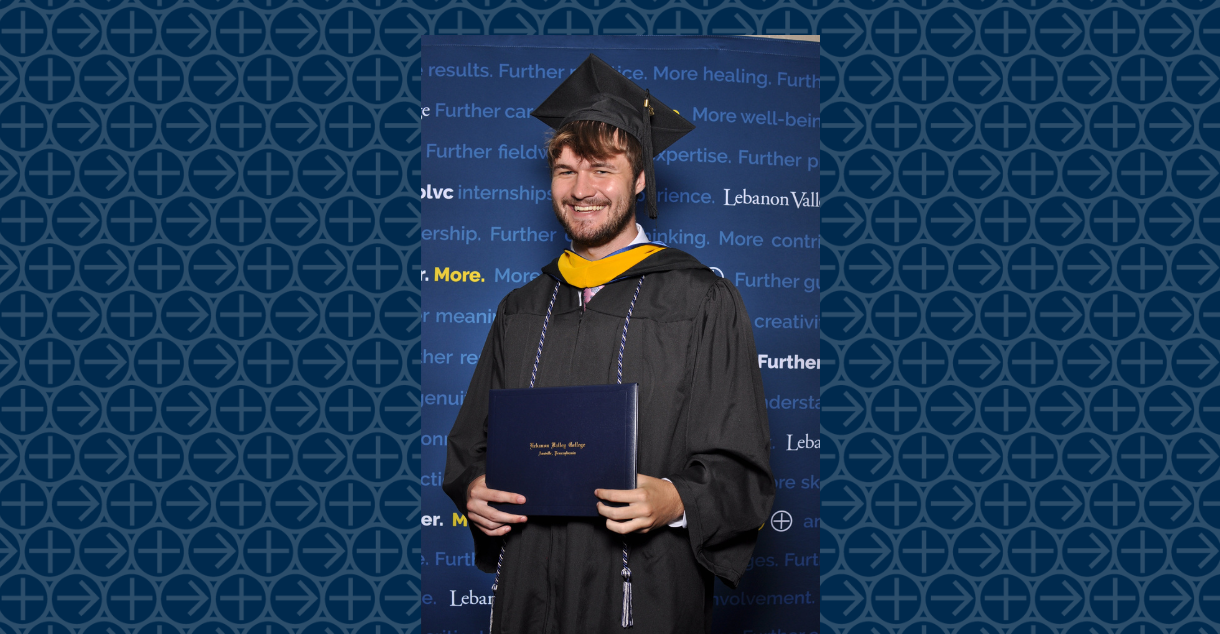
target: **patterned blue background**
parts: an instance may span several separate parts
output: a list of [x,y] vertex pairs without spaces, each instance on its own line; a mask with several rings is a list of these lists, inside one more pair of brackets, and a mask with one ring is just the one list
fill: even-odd
[[915,0],[821,4],[814,27],[823,35],[823,444],[822,628],[829,632],[1149,634],[1215,634],[1220,614],[1220,538],[1218,338],[1217,221],[1220,11],[1206,1],[947,2]]
[[417,79],[410,77],[420,38],[406,9],[332,2],[119,0],[62,3],[0,1],[0,451],[0,631],[17,632],[261,634],[416,631],[419,623],[419,386],[418,197],[408,165],[418,152]]
[[[361,29],[357,15],[378,26],[374,47],[391,35],[405,45],[415,33],[747,34],[815,31],[823,36],[824,532],[822,533],[826,630],[996,633],[1215,633],[1220,618],[1220,488],[1215,343],[1220,312],[1215,294],[1220,203],[1220,10],[1213,1],[426,0],[410,7],[386,1],[294,12],[296,2],[255,11],[265,26],[270,15],[299,39],[327,25],[326,42],[304,40],[309,55],[272,38],[272,54],[294,69],[326,48],[346,67],[352,56],[342,29]],[[197,45],[234,64],[230,74],[262,53],[243,53],[241,13],[229,14],[242,3],[184,3],[167,7],[5,2],[0,16],[2,122],[21,124],[22,101],[53,125],[47,91],[56,103],[83,101],[101,126],[101,111],[131,101],[157,112],[156,85],[131,90],[102,77],[132,74],[150,35],[98,33],[92,43],[123,63],[79,56],[90,28],[77,16],[47,43],[48,17],[80,15],[100,31],[99,16],[118,30],[132,27],[137,11],[162,22],[168,15],[192,8],[203,28],[183,16],[162,53],[184,67],[207,56],[192,51]],[[105,188],[114,169],[102,153],[94,165],[80,159],[102,146],[79,111],[62,122],[79,126],[45,129],[31,150],[13,148],[21,128],[0,128],[0,194],[7,205],[32,172],[60,171],[72,159],[73,183]],[[3,596],[19,593],[21,578],[46,590],[72,574],[33,569],[23,548],[35,530],[14,528],[4,507]],[[24,256],[44,241],[77,250],[46,224],[36,243],[12,243],[20,224],[1,224],[6,299],[27,274]],[[26,446],[41,433],[5,431],[9,457],[0,476],[45,488],[28,466]],[[129,162],[147,150],[129,151],[140,128],[106,128],[114,152]],[[42,195],[69,180],[32,173],[37,188],[26,194],[54,218],[55,207]],[[18,55],[22,14],[40,16],[43,34],[26,34],[28,51]],[[5,325],[4,357],[25,359],[24,347],[43,338],[16,339]],[[213,61],[199,90],[215,94],[225,73]],[[162,136],[195,133],[189,113],[170,121],[187,127],[156,128]],[[71,63],[74,97],[63,96],[68,84],[38,78],[67,72]],[[219,133],[209,104],[207,136],[240,136],[240,127]],[[74,531],[54,511],[41,524]],[[149,118],[114,112],[119,126]],[[60,297],[31,287],[26,301]],[[415,50],[386,50],[397,61],[410,60]],[[322,94],[331,84],[292,84]],[[324,62],[309,77],[335,76]],[[129,452],[135,436],[114,430]],[[0,600],[6,618],[19,604]],[[18,385],[7,365],[0,379]],[[41,58],[53,46],[61,62]],[[199,29],[208,44],[190,45]]]

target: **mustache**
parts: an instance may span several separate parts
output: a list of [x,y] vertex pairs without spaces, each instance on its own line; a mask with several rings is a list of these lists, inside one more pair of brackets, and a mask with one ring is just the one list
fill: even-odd
[[610,201],[606,200],[602,201],[594,200],[588,200],[578,201],[571,199],[564,199],[561,204],[576,206],[610,206]]

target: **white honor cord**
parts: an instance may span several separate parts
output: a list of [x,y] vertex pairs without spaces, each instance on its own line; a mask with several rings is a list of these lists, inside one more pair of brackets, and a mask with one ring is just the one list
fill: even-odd
[[[621,576],[623,581],[622,628],[633,627],[631,570],[628,565],[628,547],[624,539]],[[531,374],[530,388],[534,387],[551,314],[561,283],[557,282],[553,291],[544,320],[540,338]],[[627,332],[638,296],[645,276],[642,275],[633,296],[624,323],[617,360],[617,383],[622,384],[622,368]],[[494,630],[495,595],[498,590],[507,539],[506,536],[497,563],[496,574],[492,587],[492,605],[488,633],[492,634]]]

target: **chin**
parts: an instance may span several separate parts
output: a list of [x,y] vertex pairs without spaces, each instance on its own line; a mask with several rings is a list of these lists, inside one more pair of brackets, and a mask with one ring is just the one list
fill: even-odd
[[587,247],[599,247],[611,241],[616,235],[610,232],[595,230],[573,231],[569,228],[568,233],[574,243]]
[[565,205],[562,211],[555,209],[555,215],[573,242],[586,248],[596,248],[618,237],[634,220],[634,210],[633,206],[620,213],[610,212],[610,215],[597,219],[590,218],[585,221],[578,221],[569,214],[569,206]]

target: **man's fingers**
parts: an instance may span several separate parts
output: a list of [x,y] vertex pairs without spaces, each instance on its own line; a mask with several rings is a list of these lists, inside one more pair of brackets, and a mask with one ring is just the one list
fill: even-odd
[[511,526],[503,526],[499,528],[494,530],[490,530],[481,526],[477,527],[488,536],[501,536],[507,534],[511,530]]
[[468,509],[467,514],[468,521],[490,531],[491,530],[497,529],[505,525],[505,523],[495,521],[485,516]]
[[606,525],[609,530],[618,534],[626,534],[637,531],[643,533],[647,533],[650,529],[650,522],[645,518],[636,518],[626,522],[620,522],[609,519],[606,521]]
[[467,497],[467,516],[481,531],[490,536],[499,536],[508,533],[511,529],[510,524],[528,521],[526,516],[502,512],[490,506],[488,502],[523,504],[525,500],[524,496],[514,493],[491,489],[485,486],[485,476],[478,476],[468,488]]
[[648,515],[647,509],[641,505],[631,505],[623,507],[615,507],[599,502],[597,506],[598,512],[603,516],[613,520],[622,521]]
[[519,523],[527,521],[527,517],[523,515],[519,515],[502,512],[490,506],[484,502],[476,500],[472,500],[467,509],[467,516],[480,516],[498,525],[503,524]]
[[484,516],[468,512],[467,516],[469,521],[477,527],[485,534],[489,536],[501,536],[510,532],[512,528],[511,524],[497,522]]
[[597,489],[595,492],[596,497],[606,501],[624,503],[629,503],[643,501],[645,498],[645,494],[642,489],[622,490]]
[[471,491],[471,499],[480,499],[489,502],[521,504],[525,503],[525,497],[519,494],[482,487],[477,487]]

